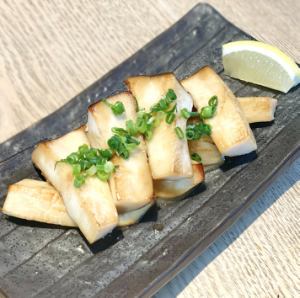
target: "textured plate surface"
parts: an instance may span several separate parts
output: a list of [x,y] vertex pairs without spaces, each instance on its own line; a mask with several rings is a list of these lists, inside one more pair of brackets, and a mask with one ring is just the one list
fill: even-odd
[[300,106],[300,88],[295,88],[285,95],[223,76],[220,46],[227,41],[252,38],[229,23],[210,6],[201,4],[195,7],[174,25],[127,60],[73,99],[59,110],[4,143],[0,145],[0,205],[2,204],[8,185],[26,177],[41,179],[31,163],[31,153],[34,145],[44,139],[55,138],[85,123],[87,107],[99,99],[124,89],[123,81],[128,75],[161,73],[167,71],[174,71],[179,78],[189,75],[205,64],[212,65],[238,96],[262,95],[277,97],[279,102],[275,122],[271,125],[257,125],[253,127],[258,145],[257,155],[251,154],[245,157],[227,160],[223,167],[207,174],[206,184],[199,187],[184,200],[170,205],[152,209],[146,216],[141,223],[124,230],[116,230],[110,235],[89,247],[76,229],[70,230],[6,217],[0,214],[0,291],[11,297],[88,297],[92,296],[117,297],[147,296],[154,293],[212,243],[225,229],[229,227],[269,184],[285,165],[290,164],[299,154],[300,124],[299,114]]

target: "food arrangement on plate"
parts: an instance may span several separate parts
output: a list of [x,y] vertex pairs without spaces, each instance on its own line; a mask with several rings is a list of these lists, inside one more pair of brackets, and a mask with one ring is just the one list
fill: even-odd
[[[222,164],[225,156],[240,156],[256,150],[257,145],[249,123],[273,121],[277,100],[269,97],[236,97],[217,73],[211,67],[207,66],[200,69],[190,76],[180,81],[171,73],[148,76],[129,77],[125,82],[129,91],[113,95],[96,103],[89,107],[87,124],[57,139],[43,142],[37,145],[32,154],[32,161],[48,182],[29,179],[22,180],[10,186],[2,211],[8,215],[30,220],[72,227],[78,227],[90,244],[109,234],[116,226],[127,226],[138,222],[158,198],[170,201],[183,196],[205,180],[205,171]],[[250,81],[286,92],[300,81],[299,69],[296,64],[280,51],[268,45],[253,41],[240,41],[223,45],[223,62],[226,73],[236,78]]]

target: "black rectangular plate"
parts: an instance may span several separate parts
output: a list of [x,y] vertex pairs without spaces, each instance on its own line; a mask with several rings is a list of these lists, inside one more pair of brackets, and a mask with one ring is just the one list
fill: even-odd
[[[0,214],[0,290],[9,297],[88,297],[92,296],[115,297],[149,296],[155,292],[208,247],[222,232],[229,227],[258,196],[282,169],[284,165],[290,164],[299,154],[299,141],[300,121],[299,116],[300,98],[300,88],[295,88],[287,94],[283,94],[236,80],[224,76],[221,60],[221,45],[228,41],[252,38],[226,20],[210,6],[200,3],[174,25],[152,41],[130,58],[96,82],[57,111],[0,145],[0,203],[4,198],[8,185],[27,177],[40,179],[31,162],[31,153],[34,145],[44,139],[55,138],[85,123],[87,107],[99,99],[124,89],[123,80],[130,75],[162,73],[173,70],[180,79],[191,74],[199,68],[208,64],[214,67],[238,96],[259,95],[278,97],[279,104],[276,114],[276,121],[271,125],[257,125],[253,127],[258,145],[257,157],[252,154],[246,157],[227,160],[225,166],[207,174],[206,183],[197,189],[184,200],[171,205],[152,209],[139,224],[123,230],[116,230],[104,239],[92,246],[88,245],[76,229],[68,229],[10,218]],[[163,229],[158,231],[154,228],[157,223],[162,224]]]

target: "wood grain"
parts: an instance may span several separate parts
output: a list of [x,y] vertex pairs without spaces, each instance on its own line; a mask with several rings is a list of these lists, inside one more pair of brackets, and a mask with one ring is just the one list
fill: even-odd
[[[52,112],[171,25],[199,1],[136,1],[84,1],[78,0],[70,1],[25,1],[0,1],[0,116],[0,142]],[[268,190],[268,191],[235,226],[216,242],[206,253],[190,266],[159,293],[159,297],[166,295],[188,297],[239,296],[295,296],[299,295],[299,232],[299,161]],[[215,1],[208,1],[237,26],[259,39],[275,44],[300,62],[300,36],[297,31],[297,14],[300,10],[300,1],[256,1],[255,5],[250,1]]]
[[[167,1],[163,0],[153,1],[139,0],[123,1],[83,1],[79,0],[71,1],[46,1],[38,0],[34,1],[2,0],[0,4],[0,32],[1,36],[0,45],[0,100],[5,103],[0,105],[0,125],[2,129],[0,136],[0,142],[4,140],[55,110],[108,71],[140,48],[168,27],[195,5],[199,1]],[[296,11],[300,11],[300,2],[291,0],[287,1],[256,1],[255,6],[249,1],[219,1],[208,1],[228,18],[247,32],[258,38],[275,44],[300,61],[300,38],[296,31],[297,25]]]

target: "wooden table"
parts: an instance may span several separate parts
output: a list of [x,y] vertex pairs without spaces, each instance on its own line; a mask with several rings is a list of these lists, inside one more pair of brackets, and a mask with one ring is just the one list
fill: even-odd
[[[158,1],[136,0],[122,1],[40,0],[30,1],[12,0],[8,1],[0,0],[0,128],[0,142],[6,139],[52,112],[93,82],[133,53],[176,21],[199,1],[194,0],[184,1]],[[300,244],[299,237],[300,160],[297,160],[268,190],[233,227],[221,237],[200,257],[158,293],[157,297],[172,297],[176,295],[184,297],[292,297],[300,296],[299,283],[300,270],[299,257]],[[296,61],[300,62],[300,35],[298,31],[299,24],[300,2],[295,0],[261,1],[223,1],[212,0],[208,2],[217,8],[221,13],[238,26],[257,38],[274,44],[292,56]]]

